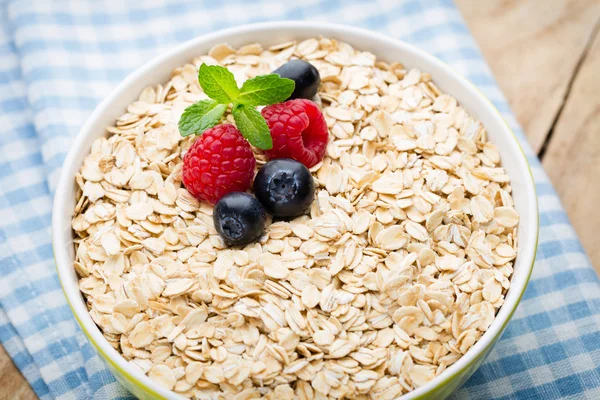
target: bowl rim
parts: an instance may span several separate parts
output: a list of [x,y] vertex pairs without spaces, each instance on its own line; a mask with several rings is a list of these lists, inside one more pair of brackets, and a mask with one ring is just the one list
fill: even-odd
[[533,270],[539,235],[539,224],[538,203],[532,171],[519,140],[495,106],[481,93],[477,87],[446,63],[416,46],[384,34],[348,25],[322,22],[290,21],[278,21],[247,24],[212,32],[186,41],[155,57],[132,72],[99,104],[88,118],[73,142],[63,163],[55,193],[52,216],[52,237],[54,257],[57,271],[63,292],[76,320],[89,341],[110,365],[135,385],[157,397],[183,399],[180,395],[157,384],[139,370],[130,365],[128,361],[109,344],[91,318],[81,298],[78,286],[70,283],[61,272],[73,267],[65,248],[55,244],[66,242],[62,239],[71,231],[70,225],[66,230],[62,219],[65,211],[62,205],[66,203],[68,183],[74,179],[67,173],[80,151],[88,150],[83,147],[86,138],[93,134],[97,119],[105,108],[109,107],[122,93],[127,87],[168,59],[208,42],[213,42],[221,38],[254,33],[264,30],[295,29],[317,32],[324,31],[334,31],[340,34],[351,34],[382,43],[388,47],[395,47],[414,54],[441,69],[445,69],[452,78],[464,86],[471,96],[488,108],[505,129],[505,134],[510,138],[515,155],[520,155],[529,173],[523,172],[526,191],[525,199],[527,212],[531,214],[536,226],[527,238],[531,245],[522,250],[518,257],[525,258],[522,263],[529,266],[519,287],[513,288],[511,276],[511,289],[519,292],[511,303],[505,302],[498,312],[492,324],[476,343],[457,361],[428,383],[402,396],[405,400],[425,397],[437,388],[445,385],[466,370],[493,346],[506,327],[522,298]]

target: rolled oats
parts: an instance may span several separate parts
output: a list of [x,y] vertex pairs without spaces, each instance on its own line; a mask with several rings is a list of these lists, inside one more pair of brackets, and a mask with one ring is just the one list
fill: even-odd
[[[110,343],[130,362],[162,386],[190,398],[282,399],[343,398],[395,398],[427,383],[459,359],[490,326],[510,284],[519,219],[497,148],[487,140],[485,128],[468,114],[452,96],[442,93],[427,73],[376,60],[374,55],[333,39],[313,38],[264,48],[255,42],[237,49],[223,43],[174,72],[168,83],[146,88],[108,131],[109,137],[96,140],[76,179],[79,188],[72,226],[77,236],[75,266],[90,314]],[[261,240],[242,249],[228,249],[213,227],[211,207],[194,199],[181,184],[182,157],[194,138],[180,138],[176,121],[187,106],[205,97],[195,79],[200,63],[227,65],[239,82],[275,69],[294,56],[310,60],[320,72],[322,83],[318,95],[331,135],[325,159],[311,169],[318,189],[309,215],[269,224]],[[259,166],[267,158],[256,150]]]

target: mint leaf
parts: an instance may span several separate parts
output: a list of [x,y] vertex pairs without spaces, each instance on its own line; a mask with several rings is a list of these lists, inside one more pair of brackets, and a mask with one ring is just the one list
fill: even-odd
[[206,95],[219,103],[228,104],[235,100],[239,94],[239,89],[231,72],[225,68],[217,65],[210,66],[203,63],[199,68],[198,79],[201,87]]
[[283,78],[276,74],[269,74],[256,77],[248,80],[243,84],[236,102],[254,106],[263,105],[268,105],[282,102],[288,99],[294,90],[295,86],[295,82],[291,79]]
[[183,113],[178,123],[178,125],[181,136],[185,137],[195,133],[196,134],[200,134],[219,123],[223,115],[227,108],[227,104],[220,104],[214,100],[202,100],[186,108]]
[[259,112],[252,106],[241,104],[235,104],[233,108],[233,116],[237,127],[243,136],[247,139],[249,143],[263,150],[267,150],[271,149],[273,145],[270,131],[265,120]]

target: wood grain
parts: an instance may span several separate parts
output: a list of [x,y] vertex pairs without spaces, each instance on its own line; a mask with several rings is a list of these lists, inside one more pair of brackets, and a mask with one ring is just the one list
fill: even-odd
[[600,106],[600,82],[598,78],[600,50],[598,42],[598,27],[600,19],[600,0],[496,0],[490,1],[468,0],[455,0],[494,74],[534,149],[540,157],[544,167],[555,186],[574,227],[597,270],[600,274],[600,240],[594,231],[600,226],[600,214],[592,212],[594,206],[600,203],[600,118],[597,111]]
[[535,151],[539,153],[562,105],[575,69],[600,13],[600,0],[455,0],[494,74]]
[[[595,28],[600,18],[600,0],[455,0],[494,74],[534,149],[538,153],[544,148],[542,163],[554,184],[577,231],[596,268],[600,273],[600,240],[596,231],[600,224],[600,213],[591,211],[600,203],[600,82],[600,39]],[[36,399],[35,394],[0,345],[0,399]]]
[[600,41],[600,34],[596,33],[595,38],[581,65],[579,72],[575,78],[570,94],[560,115],[543,160],[543,165],[550,177],[589,256],[600,273],[600,214],[597,210],[600,203]]
[[2,346],[0,344],[0,399],[3,400],[13,399],[26,400],[30,400],[37,399],[37,397],[25,379],[16,367]]

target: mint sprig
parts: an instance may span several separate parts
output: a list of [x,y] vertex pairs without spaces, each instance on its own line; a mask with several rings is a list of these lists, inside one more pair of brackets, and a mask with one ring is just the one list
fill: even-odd
[[233,109],[233,115],[236,125],[242,134],[250,143],[259,148],[265,150],[271,149],[273,145],[272,138],[267,123],[260,113],[252,106],[241,104],[236,104]]
[[215,126],[221,121],[228,106],[233,103],[232,112],[237,127],[250,144],[264,150],[271,149],[273,144],[269,129],[265,120],[255,107],[279,103],[289,98],[295,87],[295,81],[273,74],[263,75],[247,80],[239,89],[236,83],[233,74],[225,68],[220,66],[202,64],[199,69],[198,77],[199,83],[204,92],[211,99],[200,101],[186,108],[178,123],[180,134],[185,137],[194,134],[200,135],[205,131]]
[[214,100],[202,100],[186,108],[179,121],[179,129],[181,136],[185,137],[195,133],[201,133],[217,124],[221,121],[223,115],[227,108],[227,104],[220,104]]
[[295,86],[295,82],[290,79],[282,78],[276,74],[269,74],[256,77],[248,80],[242,85],[239,95],[236,100],[237,103],[252,105],[266,105],[278,103],[285,101],[291,94],[294,90]]
[[206,95],[207,95],[212,99],[222,104],[228,104],[238,97],[240,91],[236,84],[234,76],[230,71],[223,67],[215,65],[209,66],[203,63],[199,68],[198,79],[201,87]]

